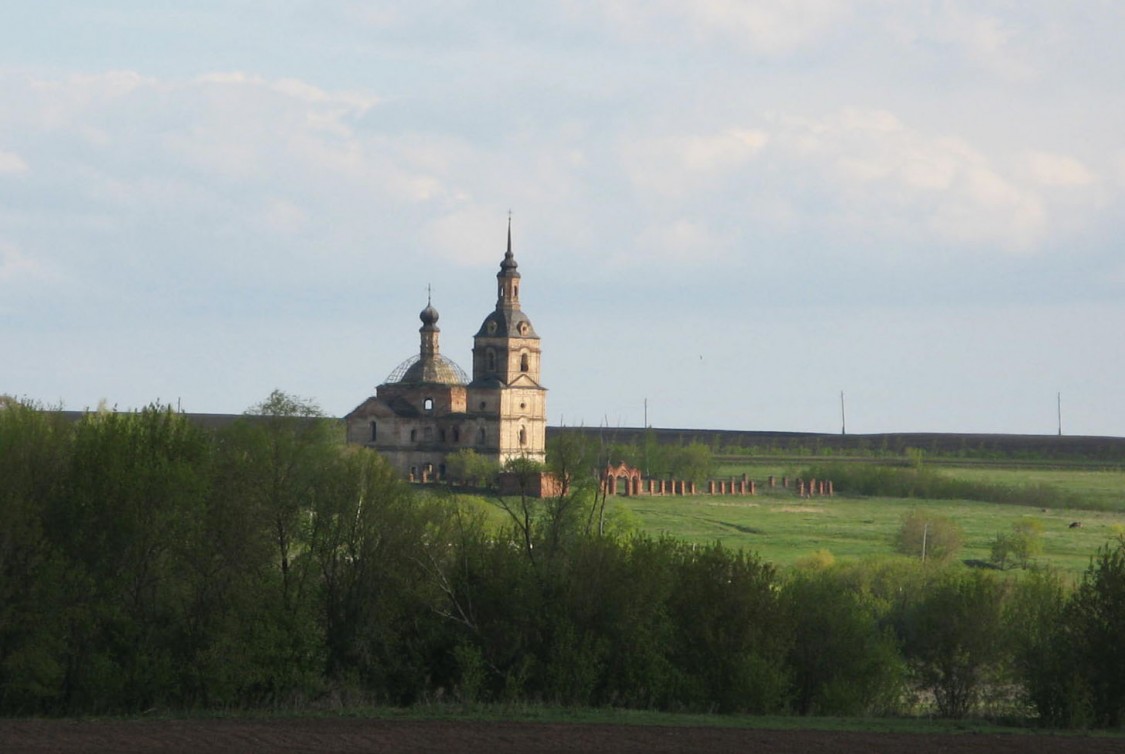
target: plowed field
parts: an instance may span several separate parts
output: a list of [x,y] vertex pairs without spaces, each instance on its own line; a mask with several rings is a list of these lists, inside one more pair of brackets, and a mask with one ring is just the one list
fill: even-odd
[[509,752],[848,752],[921,754],[983,752],[991,754],[1092,754],[1125,752],[1125,739],[1033,734],[934,733],[925,734],[766,730],[700,727],[438,721],[431,722],[317,718],[254,721],[240,720],[122,721],[0,720],[0,751],[12,754],[19,752],[319,752],[480,752],[502,754]]

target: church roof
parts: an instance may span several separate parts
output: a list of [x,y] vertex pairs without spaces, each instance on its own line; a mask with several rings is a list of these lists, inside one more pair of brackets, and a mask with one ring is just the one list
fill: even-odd
[[425,384],[464,385],[469,381],[465,372],[452,360],[440,354],[436,354],[430,357],[424,358],[420,355],[414,355],[403,362],[386,378],[385,384],[399,383],[404,384]]
[[[487,316],[482,323],[481,327],[474,337],[515,337],[538,338],[528,316],[519,309],[508,309],[498,308]],[[520,326],[526,322],[526,329],[522,333]],[[490,330],[489,323],[495,323],[496,327]]]

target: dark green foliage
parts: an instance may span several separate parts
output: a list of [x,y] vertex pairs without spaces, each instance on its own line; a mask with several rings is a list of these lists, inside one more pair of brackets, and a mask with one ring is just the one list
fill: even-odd
[[971,712],[984,690],[1000,681],[1008,659],[1008,639],[1003,618],[1007,584],[994,579],[988,572],[951,570],[941,571],[917,597],[905,603],[896,617],[904,655],[922,688],[932,692],[939,713],[945,717],[960,718]]
[[[1044,721],[1069,725],[1121,725],[1125,699],[1125,664],[1119,636],[1125,621],[1125,544],[1119,541],[1104,549],[1072,596],[1050,574],[1029,573],[1018,584],[904,558],[825,565],[784,579],[753,555],[724,548],[607,533],[592,477],[582,472],[596,455],[581,443],[554,443],[547,467],[568,481],[557,497],[507,499],[507,528],[485,527],[483,514],[445,491],[423,496],[402,483],[378,454],[342,445],[339,428],[311,403],[276,391],[245,420],[220,433],[207,433],[162,406],[131,414],[96,413],[72,425],[12,400],[0,406],[0,714],[96,714],[165,709],[294,706],[328,698],[399,704],[445,699],[756,713],[875,714],[897,711],[904,679],[932,695],[942,716],[964,716],[989,694],[1017,683]],[[938,522],[928,521],[927,561],[942,553]],[[511,468],[529,479],[541,469],[520,461]]]
[[1046,649],[1047,660],[1043,663],[1047,678],[1037,677],[1030,685],[1039,692],[1035,699],[1044,718],[1058,725],[1119,728],[1125,721],[1125,647],[1121,632],[1125,622],[1125,538],[1118,538],[1105,546],[1091,564],[1081,583],[1064,608],[1059,629]]
[[847,572],[826,569],[795,575],[784,587],[782,599],[793,634],[788,660],[794,687],[793,709],[799,714],[844,715],[863,715],[890,712],[896,710],[904,685],[904,669],[893,633],[881,624],[880,601],[861,590],[847,587]]

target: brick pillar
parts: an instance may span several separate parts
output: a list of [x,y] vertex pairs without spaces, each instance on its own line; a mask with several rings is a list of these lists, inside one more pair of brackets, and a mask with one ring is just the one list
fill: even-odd
[[815,496],[816,492],[816,482],[815,478],[809,480],[808,487],[808,494],[810,497]]
[[753,480],[749,480],[749,493],[751,496],[756,495],[756,484]]
[[818,492],[820,495],[824,495],[826,491],[826,483],[824,480],[820,480],[818,484]]
[[805,485],[804,481],[798,477],[795,482],[796,493],[802,498],[806,496]]
[[708,494],[713,495],[715,494],[715,480],[708,480]]
[[694,496],[695,495],[697,494],[696,483],[693,481],[688,483],[690,491],[690,494]]
[[782,486],[787,489],[789,486],[789,480],[787,476],[783,476],[782,479]]
[[827,483],[827,494],[830,496],[834,496],[834,488],[833,483],[830,479]]
[[772,489],[776,487],[776,478],[771,474],[768,478],[768,487]]

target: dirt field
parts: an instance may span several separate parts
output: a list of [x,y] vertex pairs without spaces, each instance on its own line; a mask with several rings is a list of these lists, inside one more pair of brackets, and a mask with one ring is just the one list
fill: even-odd
[[485,752],[493,754],[512,752],[859,752],[875,754],[905,752],[912,754],[986,752],[990,754],[1093,754],[1125,752],[1125,740],[1079,736],[966,734],[922,734],[752,730],[723,728],[483,722],[414,722],[344,719],[301,719],[297,720],[74,721],[0,720],[0,752],[267,752]]

